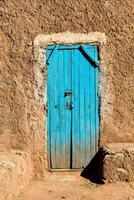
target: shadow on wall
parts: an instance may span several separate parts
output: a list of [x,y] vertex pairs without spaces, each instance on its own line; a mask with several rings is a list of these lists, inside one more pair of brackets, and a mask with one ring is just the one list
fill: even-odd
[[99,184],[103,184],[105,183],[105,179],[103,173],[103,162],[106,155],[109,154],[107,149],[106,149],[102,147],[99,150],[88,165],[87,165],[81,173],[81,176],[87,179],[88,179],[93,182]]

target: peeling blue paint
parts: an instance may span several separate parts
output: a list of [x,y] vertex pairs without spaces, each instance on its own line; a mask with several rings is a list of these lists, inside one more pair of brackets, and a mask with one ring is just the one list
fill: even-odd
[[66,169],[73,168],[73,169],[85,167],[96,153],[98,146],[99,119],[98,104],[98,50],[96,45],[72,45],[68,46],[62,45],[51,45],[46,48],[47,62],[47,93],[48,111],[47,122],[49,157],[50,168],[55,169]]

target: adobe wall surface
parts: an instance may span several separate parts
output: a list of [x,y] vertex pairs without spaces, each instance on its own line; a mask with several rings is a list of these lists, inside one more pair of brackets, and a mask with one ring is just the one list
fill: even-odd
[[129,181],[134,181],[134,143],[128,144],[124,143],[124,144],[117,143],[115,144],[107,144],[107,149],[106,147],[104,148],[108,150],[108,154],[104,157],[103,164],[103,178],[104,178],[106,182],[111,182],[124,181],[131,182]]
[[26,153],[27,152],[19,151],[14,151],[16,150],[4,153],[0,153],[0,200],[10,200],[14,197],[19,194],[22,189],[27,185],[32,178],[33,174],[33,169],[31,160],[31,156]]
[[134,124],[133,120],[134,114],[132,109],[134,96],[133,87],[133,75],[134,71],[133,64],[134,60],[133,53],[134,49],[133,42],[133,10],[134,6],[132,0],[111,0],[107,1],[101,0],[100,1],[94,0],[89,1],[85,0],[54,0],[56,1],[49,0],[45,1],[39,0],[30,0],[26,1],[12,0],[0,1],[1,9],[1,34],[0,41],[1,51],[0,74],[1,78],[0,87],[1,104],[0,127],[0,151],[6,151],[12,149],[23,150],[28,152],[32,155],[32,159],[35,166],[35,171],[39,173],[46,167],[47,154],[44,146],[46,138],[44,133],[45,125],[45,112],[43,104],[37,97],[35,91],[41,88],[35,80],[36,73],[33,67],[35,64],[39,65],[34,56],[34,49],[32,43],[38,34],[49,34],[69,31],[76,33],[86,33],[98,31],[105,34],[107,38],[105,46],[105,53],[104,58],[105,70],[100,72],[105,76],[105,82],[104,87],[105,93],[103,101],[105,101],[103,113],[101,117],[101,144],[119,142],[134,142]]

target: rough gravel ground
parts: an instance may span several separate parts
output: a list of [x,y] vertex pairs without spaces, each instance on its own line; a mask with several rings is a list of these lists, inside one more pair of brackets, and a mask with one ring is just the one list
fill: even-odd
[[70,200],[134,200],[134,183],[116,183],[101,185],[94,184],[83,178],[79,176],[78,172],[69,173],[71,172],[66,173],[64,172],[60,173],[56,172],[58,173],[51,173],[47,175],[46,175],[45,179],[39,180],[33,180],[29,186],[25,188],[24,189],[19,196],[14,199],[15,200],[63,200],[61,199]]

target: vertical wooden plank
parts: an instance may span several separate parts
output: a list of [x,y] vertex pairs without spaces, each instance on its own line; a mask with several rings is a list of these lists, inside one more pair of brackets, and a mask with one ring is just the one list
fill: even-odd
[[[57,114],[56,118],[55,119],[56,130],[53,136],[55,139],[55,163],[56,161],[55,167],[52,168],[56,169],[59,168],[61,158],[60,160],[60,148],[59,150],[60,144],[60,69],[59,65],[60,66],[62,61],[62,57],[60,60],[61,54],[60,56],[60,52],[58,49],[58,54],[53,61],[54,62],[56,66],[55,73],[55,77],[51,77],[54,79],[56,79],[56,84],[51,87],[55,87],[55,92],[54,97],[50,97],[56,99],[54,104],[54,108]],[[53,113],[50,114],[53,115]]]
[[[50,112],[50,108],[47,112],[47,141],[48,139],[47,144],[48,156],[48,160],[49,168],[51,168],[51,152],[50,154],[51,148],[51,127]],[[47,64],[47,106],[50,107],[50,103],[49,99],[50,95],[50,69]],[[46,49],[46,58],[47,60],[50,53],[48,49]]]
[[72,68],[72,90],[73,92],[72,101],[74,105],[74,107],[72,111],[72,168],[79,168],[80,166],[80,139],[79,130],[80,126],[79,115],[80,114],[79,111],[79,64],[78,49],[73,49],[75,50],[72,50],[73,57]]
[[[84,97],[85,104],[83,105],[85,105],[84,109],[85,115],[85,125],[84,123],[85,131],[85,161],[84,166],[85,166],[89,163],[90,159],[90,132],[90,122],[91,124],[90,117],[90,102],[91,104],[90,99],[90,72],[89,61],[86,59],[84,59],[85,75],[84,77],[86,77],[85,82],[84,89],[84,93],[85,99]],[[88,50],[89,52],[89,49]]]
[[[95,78],[95,70],[94,66],[91,65],[91,63],[89,63],[90,69],[90,100],[91,104],[90,115],[90,119],[91,123],[90,126],[91,142],[91,159],[92,159],[96,152],[96,135],[95,130],[96,130],[95,126],[96,128],[95,119],[95,105],[96,107],[95,102],[96,104],[95,99],[95,90],[96,92],[95,81],[96,81]],[[93,58],[94,56],[94,48],[92,45],[90,48],[90,53]]]
[[84,167],[85,159],[85,114],[84,110],[85,104],[85,96],[84,92],[85,84],[87,77],[86,73],[85,75],[85,70],[84,59],[85,59],[81,53],[80,50],[78,55],[79,57],[79,64],[80,62],[79,69],[79,100],[80,98],[79,107],[79,120],[80,128],[79,132],[80,138],[80,145],[79,143],[80,147],[79,151],[80,157],[80,164],[79,168]]
[[[96,137],[96,152],[98,151],[98,147],[99,133],[99,104],[98,89],[99,73],[99,66],[95,68],[95,89],[96,87],[95,96],[95,106],[96,104],[95,111],[95,117],[96,123],[95,121],[96,127],[96,131],[95,129]],[[99,63],[99,54],[97,46],[95,46],[94,49],[94,55],[96,63]]]
[[[56,52],[53,53],[57,55],[52,55],[50,64],[50,66],[52,62],[52,71],[54,71],[50,73],[52,74],[51,81],[51,91],[52,89],[51,97],[50,101],[53,102],[51,109],[51,116],[52,120],[51,122],[52,126],[51,128],[52,132],[51,139],[51,150],[52,148],[51,157],[53,158],[52,163],[53,161],[53,165],[52,168],[57,168],[60,160],[58,154],[59,156],[59,147],[60,129],[60,117],[59,106],[60,108],[59,101],[59,92],[60,94],[59,87],[59,66],[60,62],[59,57],[59,51],[57,48]],[[53,143],[53,147],[52,145]]]
[[71,50],[63,50],[64,54],[64,79],[65,83],[64,92],[64,133],[65,139],[64,137],[65,147],[65,168],[70,168],[71,166],[71,135],[71,110],[70,110],[66,108],[66,105],[72,102],[72,96],[65,96],[65,92],[69,90],[72,91],[71,82],[71,69],[72,59]]
[[[54,121],[54,120],[56,117],[56,113],[54,109],[55,97],[55,87],[51,87],[56,84],[56,80],[55,78],[53,79],[52,77],[55,77],[56,62],[54,66],[54,62],[53,62],[48,65],[48,94],[49,98],[48,99],[48,118],[49,116],[48,121],[48,127],[50,128],[48,128],[50,139],[49,138],[50,142],[50,146],[51,144],[50,151],[50,165],[53,169],[54,168],[56,167],[55,152],[55,137],[53,137],[56,131],[55,129],[56,127]],[[51,100],[52,98],[53,96],[53,100]],[[53,112],[53,116],[52,114]]]
[[64,105],[64,90],[65,92],[64,86],[65,84],[64,79],[65,81],[64,76],[64,55],[62,50],[59,50],[60,67],[59,68],[59,84],[60,92],[59,94],[60,98],[59,102],[60,100],[60,134],[58,139],[59,139],[58,151],[57,158],[58,156],[60,160],[58,164],[58,168],[65,168],[65,137],[64,139],[65,133],[65,128],[64,124],[65,126],[64,110],[65,110]]

